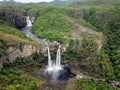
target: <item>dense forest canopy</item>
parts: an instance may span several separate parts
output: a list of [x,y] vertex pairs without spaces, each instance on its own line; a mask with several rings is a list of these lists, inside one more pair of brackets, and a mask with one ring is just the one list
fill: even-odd
[[[73,78],[72,83],[71,81],[66,84],[65,90],[69,90],[70,87],[73,90],[77,89],[92,90],[119,90],[119,88],[112,87],[104,82],[110,83],[108,82],[112,81],[120,82],[120,72],[119,74],[120,68],[120,0],[64,0],[66,1],[60,0],[54,0],[53,2],[45,3],[47,2],[35,3],[26,3],[28,4],[16,2],[13,0],[8,1],[4,0],[5,1],[0,1],[0,71],[0,89],[3,90],[37,90],[38,88],[47,90],[51,88],[51,86],[57,90],[53,83],[47,84],[52,81],[48,81],[46,84],[47,79],[42,74],[44,70],[41,68],[46,66],[47,55],[41,51],[43,47],[41,43],[38,43],[19,30],[26,26],[26,17],[30,15],[30,19],[35,18],[32,23],[33,25],[30,31],[40,39],[48,40],[51,42],[55,41],[60,43],[63,51],[61,53],[62,59],[62,63],[66,64],[70,64],[73,70],[72,71],[76,74],[81,73],[86,75],[92,77],[92,79],[86,78],[88,79],[79,79]],[[31,46],[39,47],[39,53],[35,53],[31,56],[22,58],[20,57],[10,61],[8,57],[11,57],[8,52],[13,47],[17,47],[13,50],[18,52],[18,47],[22,53],[24,47],[26,49],[28,44],[31,47],[26,50],[30,50],[35,48]],[[55,57],[56,49],[51,51],[51,56]],[[38,70],[41,77],[35,76]],[[95,78],[98,78],[102,81],[99,81]],[[14,55],[20,54],[19,52]],[[63,86],[62,89],[63,90]]]

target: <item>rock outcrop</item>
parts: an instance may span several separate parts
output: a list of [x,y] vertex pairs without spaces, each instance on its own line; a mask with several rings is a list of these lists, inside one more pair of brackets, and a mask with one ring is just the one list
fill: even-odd
[[35,46],[36,45],[27,44],[19,43],[15,43],[17,44],[6,45],[4,48],[4,54],[3,52],[0,56],[0,67],[4,66],[3,65],[3,63],[7,63],[12,62],[17,58],[24,57],[28,57],[28,58],[32,57],[33,54],[38,53],[39,53],[39,47]]
[[14,26],[17,28],[20,28],[26,26],[26,19],[25,12],[14,10],[16,9],[9,7],[11,8],[1,8],[0,6],[0,20],[7,21],[8,21]]

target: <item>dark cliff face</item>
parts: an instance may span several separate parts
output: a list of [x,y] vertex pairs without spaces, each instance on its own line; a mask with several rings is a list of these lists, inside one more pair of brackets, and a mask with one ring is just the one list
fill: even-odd
[[17,10],[13,8],[9,7],[10,8],[1,8],[0,6],[0,20],[2,21],[6,21],[11,23],[11,25],[17,28],[20,28],[26,26],[26,12],[24,12],[21,10]]

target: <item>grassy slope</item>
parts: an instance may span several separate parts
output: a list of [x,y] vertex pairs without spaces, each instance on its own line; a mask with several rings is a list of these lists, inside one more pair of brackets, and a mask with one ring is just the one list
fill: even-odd
[[25,34],[18,30],[12,27],[8,26],[6,26],[2,25],[1,27],[0,25],[0,38],[4,40],[4,41],[11,42],[21,42],[30,44],[34,44],[35,42],[32,40],[26,37]]
[[114,88],[110,86],[106,83],[100,81],[88,79],[79,79],[75,81],[75,85],[77,86],[77,89],[83,89],[84,87],[84,90],[120,90],[116,88]]
[[42,80],[39,80],[35,77],[31,75],[30,74],[31,71],[35,71],[39,69],[40,67],[40,65],[38,61],[34,60],[19,58],[21,59],[17,59],[15,62],[8,64],[5,65],[4,68],[1,69],[0,74],[0,90],[37,90],[37,88],[41,86],[43,82]]
[[71,26],[71,21],[66,18],[68,18],[63,12],[60,8],[52,7],[43,7],[45,8],[41,8],[39,14],[39,16],[36,21],[33,27],[33,32],[39,36],[43,38],[52,39],[59,41],[65,41],[62,39],[65,39],[65,32],[69,31]]
[[4,52],[3,47],[9,45],[15,45],[21,43],[27,44],[31,44],[37,46],[39,46],[39,44],[33,40],[28,38],[26,35],[17,29],[13,27],[11,27],[11,24],[7,22],[3,21],[0,21],[0,53],[2,54]]
[[[77,11],[80,9],[75,8],[59,7],[48,6],[40,8],[39,13],[39,15],[36,20],[33,27],[32,31],[40,37],[49,39],[56,40],[61,42],[65,42],[65,41],[75,37],[71,37],[72,32],[77,32],[73,30],[77,29],[76,28],[76,24],[81,25],[84,27],[84,26],[89,28],[96,29],[93,27],[88,23],[81,18],[82,17],[77,16]],[[88,36],[87,36],[88,38],[91,34],[89,33],[92,31],[86,28],[87,32],[86,32]],[[80,37],[81,38],[85,37],[84,35],[80,34],[76,34],[76,37]],[[100,39],[104,39],[102,37],[104,36],[100,35],[96,38]],[[80,32],[84,31],[83,30],[82,28],[78,28],[80,29]],[[92,32],[96,33],[95,31]]]

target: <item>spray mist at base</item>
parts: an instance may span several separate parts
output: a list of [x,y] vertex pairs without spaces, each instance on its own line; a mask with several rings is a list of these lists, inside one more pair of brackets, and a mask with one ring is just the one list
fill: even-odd
[[45,70],[45,75],[50,77],[54,79],[55,80],[62,81],[66,81],[67,80],[72,76],[74,75],[72,74],[70,68],[69,70],[69,65],[61,65],[61,54],[60,50],[61,46],[59,46],[57,52],[56,57],[56,61],[51,60],[50,50],[49,47],[47,47],[48,51],[48,64]]

